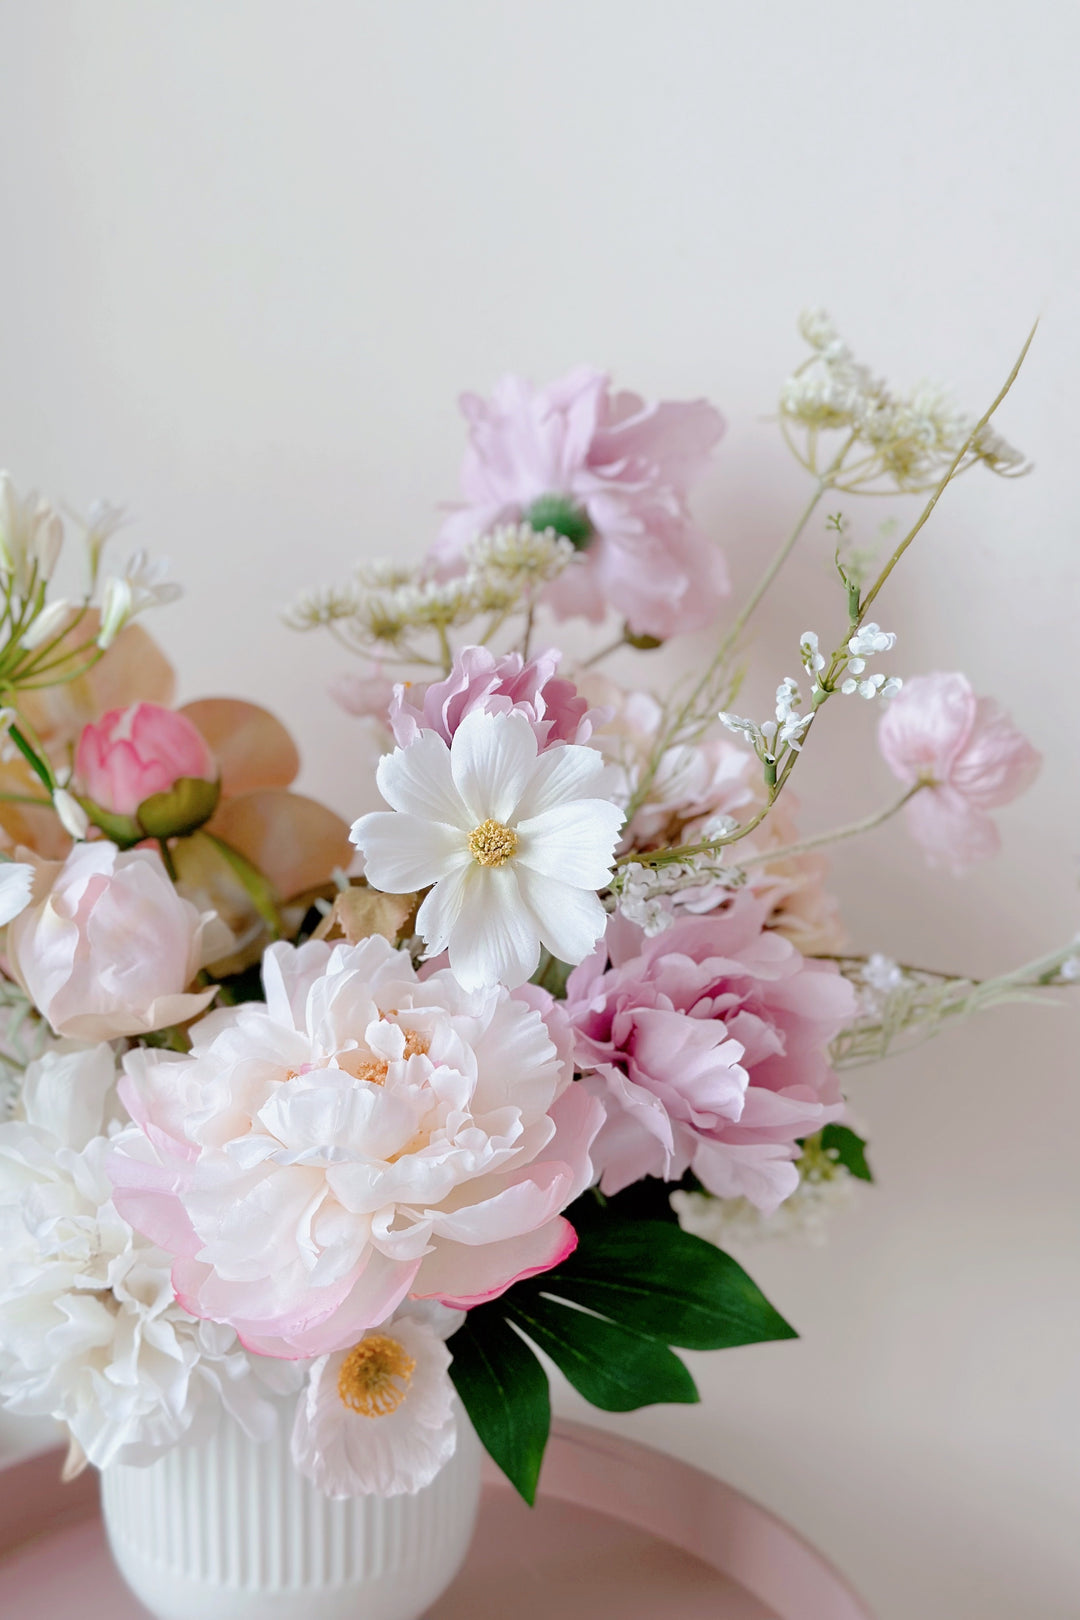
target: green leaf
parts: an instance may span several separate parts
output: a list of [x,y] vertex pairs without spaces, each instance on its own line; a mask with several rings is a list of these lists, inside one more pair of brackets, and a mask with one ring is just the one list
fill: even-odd
[[838,1124],[829,1124],[823,1128],[820,1138],[822,1148],[848,1170],[853,1177],[870,1183],[874,1180],[866,1155],[866,1143],[856,1132],[846,1126]]
[[[703,1240],[665,1221],[598,1220],[582,1222],[577,1250],[556,1269],[532,1280],[530,1285],[548,1295],[568,1299],[666,1345],[707,1351],[799,1336],[776,1310],[744,1270],[729,1256]],[[508,1299],[515,1302],[519,1290],[513,1290]]]
[[502,1301],[470,1310],[462,1327],[448,1342],[453,1357],[449,1373],[481,1443],[527,1503],[533,1505],[551,1421],[550,1398],[547,1374],[530,1348],[504,1318]]
[[537,1294],[531,1297],[526,1294],[506,1297],[507,1314],[538,1348],[546,1352],[580,1393],[594,1406],[609,1411],[625,1411],[660,1402],[694,1403],[700,1399],[689,1370],[665,1345],[632,1329]]

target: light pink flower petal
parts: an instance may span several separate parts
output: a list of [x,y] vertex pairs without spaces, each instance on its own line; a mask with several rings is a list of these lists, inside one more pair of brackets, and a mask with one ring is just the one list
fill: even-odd
[[905,817],[911,836],[921,845],[930,864],[946,867],[959,874],[975,862],[995,856],[1000,848],[1000,835],[996,825],[988,815],[956,791],[947,787],[921,791],[905,808]]
[[412,1291],[421,1298],[435,1298],[450,1307],[467,1310],[498,1297],[515,1282],[544,1272],[561,1263],[577,1247],[577,1235],[570,1223],[560,1216],[534,1232],[518,1237],[472,1247],[456,1244],[443,1246],[425,1258]]

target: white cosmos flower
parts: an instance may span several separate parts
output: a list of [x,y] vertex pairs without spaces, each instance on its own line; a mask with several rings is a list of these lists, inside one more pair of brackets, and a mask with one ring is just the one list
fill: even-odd
[[417,1301],[406,1304],[386,1323],[364,1334],[351,1349],[318,1358],[310,1367],[307,1386],[298,1403],[292,1438],[293,1464],[324,1493],[336,1499],[374,1493],[389,1496],[415,1492],[430,1483],[456,1450],[457,1436],[453,1386],[447,1373],[451,1358],[444,1341],[464,1322],[464,1314],[433,1302]]
[[0,926],[7,924],[22,912],[30,903],[35,873],[34,867],[26,863],[10,860],[0,861]]
[[23,1117],[0,1126],[0,1402],[14,1412],[64,1421],[89,1461],[100,1468],[114,1462],[144,1464],[194,1430],[218,1424],[223,1406],[256,1438],[270,1434],[276,1412],[264,1393],[294,1387],[299,1375],[289,1365],[248,1357],[230,1328],[193,1319],[177,1304],[169,1277],[173,1258],[134,1232],[115,1207],[106,1165],[118,1144],[138,1127],[106,1123],[115,1110],[113,1049],[105,1045],[46,1054],[27,1069],[21,1100]]
[[432,887],[416,919],[430,957],[448,949],[451,968],[464,988],[477,989],[501,982],[512,988],[528,980],[537,967],[541,943],[559,960],[576,965],[588,955],[605,927],[606,915],[596,892],[608,882],[623,812],[604,795],[607,785],[604,757],[592,748],[568,743],[540,751],[530,721],[520,713],[490,714],[474,710],[458,727],[449,746],[432,730],[380,760],[377,786],[393,811],[369,813],[354,824],[351,837],[364,854],[367,879],[383,891],[401,893]]

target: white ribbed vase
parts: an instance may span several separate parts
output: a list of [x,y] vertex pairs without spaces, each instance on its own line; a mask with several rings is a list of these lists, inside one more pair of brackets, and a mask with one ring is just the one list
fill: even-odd
[[148,1468],[113,1466],[100,1475],[103,1513],[115,1563],[138,1599],[161,1620],[417,1620],[452,1581],[463,1560],[473,1532],[480,1493],[480,1446],[468,1421],[459,1412],[457,1452],[431,1484],[414,1495],[333,1500],[322,1495],[296,1471],[290,1458],[288,1424],[273,1441],[256,1445],[228,1418],[210,1439],[173,1450]]

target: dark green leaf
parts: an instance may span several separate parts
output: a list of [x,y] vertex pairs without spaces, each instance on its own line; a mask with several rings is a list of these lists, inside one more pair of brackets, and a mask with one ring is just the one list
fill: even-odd
[[584,1224],[577,1250],[556,1269],[532,1280],[532,1286],[548,1294],[573,1301],[663,1343],[702,1351],[798,1337],[743,1269],[733,1259],[710,1244],[664,1221],[614,1222]]
[[838,1124],[828,1124],[821,1132],[820,1139],[822,1148],[848,1170],[851,1175],[863,1181],[874,1182],[866,1155],[866,1143],[856,1132],[846,1126]]
[[607,1411],[625,1411],[660,1402],[692,1403],[700,1399],[692,1378],[684,1364],[664,1345],[629,1328],[536,1294],[530,1297],[526,1294],[506,1297],[506,1312],[536,1346],[547,1353],[579,1392],[593,1405]]
[[548,1377],[531,1349],[504,1319],[503,1302],[471,1309],[462,1328],[448,1342],[453,1357],[449,1373],[481,1443],[529,1505],[534,1503],[540,1469],[550,1429],[551,1416]]

